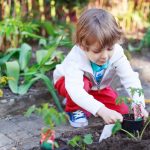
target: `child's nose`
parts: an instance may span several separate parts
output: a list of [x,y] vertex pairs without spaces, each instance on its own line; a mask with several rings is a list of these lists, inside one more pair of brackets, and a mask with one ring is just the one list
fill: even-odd
[[107,59],[108,57],[108,51],[106,50],[105,49],[102,53],[101,58],[103,59]]

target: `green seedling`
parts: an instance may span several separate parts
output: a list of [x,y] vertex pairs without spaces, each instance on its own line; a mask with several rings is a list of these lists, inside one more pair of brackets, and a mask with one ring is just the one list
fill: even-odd
[[[128,104],[129,108],[129,112],[130,110],[129,114],[131,114],[132,110],[131,104],[134,102],[136,104],[137,102],[137,104],[139,103],[134,100],[133,99],[134,94],[137,93],[138,93],[139,97],[143,95],[144,92],[143,89],[139,88],[136,88],[130,87],[131,98],[125,97],[121,96],[123,97],[118,97],[116,101],[116,104],[120,104],[124,102],[124,103]],[[148,118],[146,123],[142,131],[141,132],[137,131],[134,134],[129,132],[129,131],[123,129],[121,124],[120,121],[118,121],[116,122],[114,128],[113,126],[112,133],[114,134],[119,131],[121,130],[122,131],[126,133],[128,134],[126,135],[128,135],[135,140],[141,140],[143,136],[144,132],[146,128],[150,122],[150,118]],[[142,119],[143,118],[137,118],[139,119],[135,121],[138,121]]]
[[150,118],[149,116],[142,131],[141,132],[137,131],[136,134],[130,133],[129,131],[122,129],[121,123],[118,119],[118,122],[117,120],[112,130],[112,134],[114,135],[115,134],[119,131],[123,131],[124,132],[128,135],[130,135],[128,136],[137,141],[138,140],[142,140],[143,136],[144,133],[146,129],[150,122]]
[[29,108],[25,114],[25,116],[29,117],[33,113],[37,114],[37,115],[41,116],[46,126],[47,126],[51,129],[54,129],[55,126],[58,126],[66,122],[66,119],[67,117],[65,112],[58,112],[54,107],[50,107],[49,104],[45,103],[47,104],[43,104],[42,107],[38,107],[38,108],[34,105]]
[[55,127],[65,123],[67,119],[67,116],[65,112],[59,112],[53,107],[51,106],[50,108],[49,104],[45,103],[47,104],[43,104],[42,107],[37,107],[34,105],[29,108],[25,114],[26,118],[27,117],[31,116],[32,113],[34,113],[42,117],[43,121],[46,126],[46,127],[42,129],[41,139],[40,141],[41,147],[47,149],[45,148],[50,149],[50,146],[51,148],[53,144],[52,144],[46,141],[51,140],[53,141],[56,148],[60,147],[59,146],[57,142],[53,140],[55,140]]
[[78,148],[82,150],[86,150],[86,145],[92,144],[93,142],[93,136],[91,134],[87,134],[83,136],[83,137],[78,135],[74,136],[71,140],[68,141],[68,146],[69,144],[72,148],[76,149],[74,148]]
[[132,105],[130,105],[134,102],[135,103],[139,103],[134,100],[133,99],[133,95],[134,97],[135,93],[138,93],[139,97],[143,95],[144,93],[143,89],[139,88],[136,88],[130,87],[129,90],[130,88],[131,98],[129,98],[125,96],[121,96],[116,99],[116,104],[120,104],[124,102],[126,104],[129,106],[129,113],[133,112],[132,111]]

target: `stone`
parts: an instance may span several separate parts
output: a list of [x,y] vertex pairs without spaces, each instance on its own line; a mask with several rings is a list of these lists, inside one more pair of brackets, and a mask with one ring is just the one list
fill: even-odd
[[2,99],[4,100],[0,100],[0,103],[3,104],[8,103],[8,100],[6,99]]

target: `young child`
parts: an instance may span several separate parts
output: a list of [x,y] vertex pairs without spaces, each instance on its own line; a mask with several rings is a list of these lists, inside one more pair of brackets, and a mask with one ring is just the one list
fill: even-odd
[[[117,97],[117,93],[110,87],[110,85],[115,75],[119,75],[121,83],[122,83],[129,94],[130,95],[129,87],[141,88],[141,84],[139,79],[138,74],[133,71],[125,55],[121,46],[117,42],[121,40],[122,33],[115,20],[113,16],[108,12],[102,9],[89,9],[82,14],[77,23],[76,33],[75,40],[75,45],[67,56],[61,64],[57,65],[53,75],[54,79],[54,85],[60,95],[66,98],[66,105],[65,110],[69,116],[71,126],[76,127],[80,127],[87,126],[88,124],[87,116],[91,113],[95,116],[100,116],[105,122],[107,124],[113,123],[119,119],[121,122],[123,119],[122,114],[128,113],[128,107],[123,103],[117,106],[115,102]],[[135,94],[134,99],[143,106],[142,112],[145,118],[147,118],[149,113],[144,109],[145,105],[143,96],[139,96]]]

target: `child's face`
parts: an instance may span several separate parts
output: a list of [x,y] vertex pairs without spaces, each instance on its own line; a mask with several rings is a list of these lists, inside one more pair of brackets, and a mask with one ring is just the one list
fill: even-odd
[[98,65],[102,65],[106,63],[108,59],[112,56],[113,52],[113,47],[109,47],[105,48],[102,50],[100,50],[96,48],[97,46],[97,44],[92,44],[94,45],[90,46],[88,51],[85,51],[87,56],[90,60],[91,61],[94,63],[96,63]]

